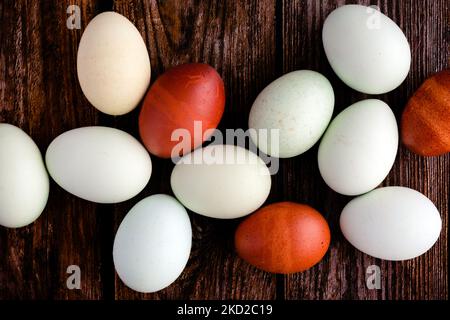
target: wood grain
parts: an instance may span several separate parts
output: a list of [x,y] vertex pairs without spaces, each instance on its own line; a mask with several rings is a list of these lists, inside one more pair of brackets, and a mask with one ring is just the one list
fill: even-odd
[[[429,252],[419,258],[403,262],[388,262],[370,257],[360,252],[347,243],[340,232],[338,222],[340,211],[350,198],[337,195],[324,185],[316,164],[316,148],[299,157],[287,160],[282,173],[287,181],[293,172],[299,173],[284,193],[290,196],[290,200],[309,203],[325,214],[332,230],[332,244],[326,258],[314,268],[304,273],[287,276],[285,280],[285,299],[442,299],[448,297],[447,249],[449,188],[449,155],[432,158],[425,158],[414,155],[401,146],[393,169],[382,185],[399,185],[413,188],[423,193],[433,201],[441,213],[443,224],[442,232],[438,242]],[[448,67],[448,57],[446,32],[445,28],[448,24],[448,9],[444,1],[358,1],[362,4],[378,6],[382,12],[394,20],[406,34],[412,48],[412,60],[411,71],[405,82],[397,89],[387,94],[376,96],[391,106],[398,121],[408,98],[428,75]],[[321,42],[321,31],[324,20],[328,14],[338,6],[356,1],[294,1],[284,0],[283,5],[283,73],[298,69],[314,69],[324,74],[332,83],[336,97],[335,114],[351,104],[371,96],[350,90],[336,77],[328,63]],[[382,290],[368,290],[365,284],[366,270],[369,265],[380,265],[382,280]]]
[[[93,108],[89,107],[79,88],[76,73],[76,54],[81,31],[66,29],[66,7],[72,3],[79,4],[86,21],[95,15],[95,6],[89,1],[68,2],[58,1],[9,1],[0,3],[1,29],[0,81],[1,85],[0,121],[14,124],[25,130],[36,142],[43,153],[52,139],[62,132],[76,127],[96,124],[98,117]],[[50,197],[45,211],[35,223],[25,228],[10,230],[0,227],[0,298],[37,299],[102,299],[102,276],[100,271],[103,263],[102,254],[104,249],[101,243],[102,215],[98,207],[68,194],[52,182],[50,189]],[[82,269],[82,290],[68,290],[66,286],[67,267],[73,264],[80,265]]]
[[[275,64],[275,2],[245,1],[216,1],[163,1],[159,2],[123,1],[115,1],[115,10],[130,18],[137,26],[144,38],[150,51],[153,79],[166,69],[177,64],[188,62],[205,62],[215,67],[224,79],[227,97],[225,113],[220,125],[220,129],[245,127],[252,101],[268,81],[274,80]],[[142,298],[151,299],[183,298],[189,299],[270,299],[275,297],[276,287],[276,277],[253,268],[236,257],[233,247],[233,238],[236,221],[222,221],[204,218],[198,215],[190,214],[193,227],[193,250],[186,270],[173,286],[154,294],[142,294],[136,293],[125,287],[120,280],[116,277],[116,299]],[[151,182],[144,192],[148,194],[162,192],[171,194],[169,182],[170,174],[173,166],[171,161],[163,161],[153,157],[156,176],[152,176]],[[116,213],[117,226],[127,212],[123,210]],[[264,23],[250,23],[255,19]],[[261,41],[254,42],[255,37]]]
[[[206,62],[215,67],[224,79],[227,99],[225,113],[219,128],[247,128],[248,114],[256,95],[268,84],[282,74],[299,69],[312,69],[323,73],[332,83],[336,96],[335,114],[352,103],[367,97],[348,88],[333,73],[324,55],[321,39],[321,29],[325,18],[334,8],[345,3],[376,4],[404,30],[412,49],[411,71],[404,83],[393,92],[377,97],[387,102],[393,109],[398,120],[407,100],[426,77],[449,66],[448,44],[449,26],[449,9],[447,0],[397,1],[233,0],[229,1],[191,0],[184,1],[166,0],[76,0],[17,1],[3,0],[0,5],[0,121],[15,124],[30,134],[43,152],[54,137],[67,130],[81,126],[102,125],[120,128],[138,137],[137,119],[139,108],[124,116],[112,117],[100,113],[90,105],[81,92],[76,75],[76,56],[78,43],[83,30],[92,17],[105,10],[115,10],[130,19],[141,33],[147,45],[152,65],[152,81],[169,67],[186,62]],[[190,213],[193,229],[193,248],[187,268],[173,285],[155,294],[140,294],[126,288],[114,272],[111,252],[115,231],[128,210],[138,201],[153,193],[171,193],[169,179],[173,163],[153,157],[153,173],[149,185],[135,198],[117,205],[96,205],[72,196],[53,183],[47,208],[33,225],[17,230],[0,228],[0,299],[333,299],[448,299],[448,221],[450,182],[450,155],[428,158],[414,155],[401,146],[393,170],[382,185],[402,185],[421,191],[435,203],[443,218],[443,229],[437,244],[423,256],[406,262],[386,262],[362,254],[345,241],[339,230],[338,222],[340,211],[350,198],[333,193],[321,179],[317,166],[317,146],[300,157],[281,160],[279,173],[272,177],[272,190],[267,203],[286,200],[307,203],[325,215],[332,231],[332,244],[323,261],[309,271],[288,276],[272,275],[258,270],[238,258],[233,247],[233,233],[239,221],[218,221]],[[374,264],[381,267],[382,290],[368,290],[365,284],[366,268]],[[70,3],[81,7],[82,30],[66,29],[66,8]],[[82,290],[66,289],[67,267],[72,264],[80,265],[82,273]]]

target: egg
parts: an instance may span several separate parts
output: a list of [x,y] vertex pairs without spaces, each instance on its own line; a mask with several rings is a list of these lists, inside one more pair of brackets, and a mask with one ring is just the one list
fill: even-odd
[[320,174],[328,186],[336,192],[346,195],[358,195],[370,191],[379,185],[388,174],[395,160],[398,146],[398,130],[395,116],[387,104],[377,99],[371,99],[358,102],[343,110],[331,123],[323,137],[318,150],[318,163]]
[[144,144],[150,153],[162,158],[177,157],[187,153],[201,145],[209,136],[208,132],[217,127],[224,111],[225,101],[224,83],[217,71],[209,65],[201,63],[190,63],[176,66],[163,73],[150,88],[145,98],[139,117],[139,131]]
[[[251,139],[260,150],[267,154],[283,158],[293,157],[301,154],[308,150],[320,139],[331,119],[334,106],[334,94],[332,86],[326,78],[318,72],[307,70],[301,70],[289,73],[279,78],[267,86],[257,97],[250,111],[249,124]],[[277,137],[280,141],[272,141],[273,137],[269,132],[274,129],[280,130]],[[274,144],[276,149],[272,150]]]
[[130,199],[139,193],[147,184],[151,176],[152,166],[151,160],[147,150],[133,137],[124,131],[106,127],[94,126],[74,129],[61,134],[52,141],[47,150],[45,159],[49,173],[55,182],[64,189],[74,195],[83,199],[99,203],[117,203]]
[[104,12],[93,18],[89,23],[83,33],[78,47],[77,64],[78,79],[82,90],[89,102],[101,112],[111,115],[120,115],[128,113],[136,107],[144,96],[150,82],[151,70],[150,61],[145,43],[138,30],[126,17],[114,12]]
[[245,219],[238,227],[235,234],[235,245],[238,255],[244,260],[260,269],[268,272],[286,274],[304,271],[318,263],[323,257],[328,249],[330,242],[330,230],[326,221],[319,212],[307,205],[290,202],[279,202],[264,207]]
[[40,151],[35,143],[26,133],[16,126],[4,123],[0,123],[0,225],[10,228],[16,228],[25,226],[35,221],[42,213],[46,205],[49,194],[49,180]]
[[241,217],[249,214],[261,206],[268,197],[271,186],[271,178],[269,170],[261,158],[244,148],[232,145],[209,145],[205,148],[198,149],[180,159],[174,168],[171,175],[171,187],[177,199],[186,207],[194,212],[208,217],[224,219],[231,219]]
[[439,212],[433,203],[425,196],[419,192],[405,187],[385,187],[374,190],[351,201],[344,207],[340,219],[340,226],[343,234],[350,243],[359,250],[369,255],[380,259],[397,261],[411,259],[421,255],[430,249],[439,237],[442,224]]
[[115,236],[113,247],[113,259],[116,272],[122,281],[130,288],[136,291],[146,293],[159,291],[173,283],[183,271],[189,258],[192,240],[192,230],[188,214],[182,205],[172,197],[162,194],[156,194],[148,197],[140,201],[130,210],[121,223]]
[[371,94],[380,94],[388,92],[399,86],[404,80],[409,72],[411,61],[411,53],[408,41],[401,29],[388,17],[374,8],[360,5],[344,5],[331,12],[326,19],[323,26],[322,36],[324,49],[330,65],[341,80],[350,87],[361,92]]
[[446,69],[433,75],[427,79],[413,95],[409,100],[403,112],[401,123],[401,140],[407,148],[416,153],[423,156],[437,156],[450,152],[450,69]]

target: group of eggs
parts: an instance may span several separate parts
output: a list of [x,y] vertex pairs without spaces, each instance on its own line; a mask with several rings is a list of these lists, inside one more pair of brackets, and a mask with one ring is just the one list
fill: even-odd
[[[264,160],[241,146],[212,144],[199,148],[209,137],[205,135],[200,139],[186,142],[182,149],[187,151],[174,167],[170,181],[175,197],[159,194],[142,199],[125,216],[116,233],[113,249],[114,266],[119,276],[128,287],[141,292],[154,292],[169,286],[182,272],[190,256],[192,233],[190,220],[185,207],[196,213],[212,218],[231,219],[253,214],[240,223],[235,234],[235,249],[243,259],[263,270],[276,273],[292,273],[309,269],[323,258],[330,244],[330,232],[327,222],[319,212],[307,205],[290,202],[279,202],[261,208],[271,190],[271,176]],[[377,99],[363,100],[348,107],[331,121],[334,107],[333,87],[324,76],[314,71],[302,70],[289,73],[271,83],[257,97],[250,111],[249,127],[255,129],[250,138],[264,153],[284,158],[297,156],[308,150],[322,137],[318,153],[318,163],[321,175],[329,187],[339,193],[358,197],[350,201],[341,212],[340,225],[344,236],[358,249],[374,257],[390,260],[402,260],[417,257],[433,246],[441,232],[441,217],[434,204],[419,192],[403,187],[376,188],[388,174],[395,160],[398,146],[398,130],[395,117],[388,105]],[[37,219],[45,207],[49,191],[48,171],[55,182],[65,190],[83,199],[99,203],[117,203],[134,197],[148,184],[152,170],[150,154],[169,159],[179,141],[172,141],[172,131],[182,128],[193,134],[196,120],[202,122],[202,134],[217,127],[224,111],[225,93],[223,81],[215,70],[206,64],[193,63],[173,67],[158,77],[145,96],[139,118],[139,132],[144,145],[124,131],[105,127],[85,127],[71,130],[56,137],[48,147],[44,163],[38,147],[21,129],[8,124],[0,124],[0,224],[7,227],[22,227]],[[137,29],[124,17],[112,11],[95,16],[86,28],[80,41],[77,62],[78,77],[83,92],[91,104],[106,114],[121,115],[133,110],[144,96],[150,83],[150,62],[145,44]],[[353,89],[370,94],[386,93],[400,85],[408,74],[411,56],[408,42],[399,27],[387,17],[378,12],[378,25],[368,25],[368,7],[347,4],[335,10],[327,17],[323,29],[323,42],[327,58],[336,74]],[[279,129],[279,149],[276,154],[258,139],[258,129]],[[195,163],[196,158],[206,159],[212,155],[222,155],[223,159],[245,159],[240,163],[234,162]]]

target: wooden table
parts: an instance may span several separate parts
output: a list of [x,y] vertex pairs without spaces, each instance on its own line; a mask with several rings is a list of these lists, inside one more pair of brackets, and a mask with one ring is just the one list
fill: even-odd
[[[350,198],[338,195],[327,187],[319,175],[316,158],[317,146],[301,156],[280,161],[280,172],[272,178],[273,184],[268,203],[289,200],[310,204],[326,216],[332,231],[332,245],[320,264],[305,272],[286,276],[269,274],[256,269],[238,258],[233,250],[233,233],[238,221],[218,221],[190,213],[193,229],[193,248],[188,265],[181,277],[171,286],[155,294],[139,294],[125,287],[115,273],[112,258],[112,246],[115,232],[125,214],[138,200],[155,193],[171,193],[169,179],[173,163],[152,157],[154,168],[149,185],[134,199],[115,205],[98,205],[73,197],[52,182],[50,196],[46,209],[38,220],[30,226],[16,230],[0,227],[0,299],[327,299],[448,299],[448,228],[450,160],[449,154],[440,157],[424,158],[411,153],[401,146],[393,169],[383,184],[407,186],[423,192],[435,203],[443,219],[442,233],[436,245],[421,257],[406,262],[387,262],[370,257],[354,249],[342,236],[338,223],[340,211]],[[285,73],[299,69],[314,69],[326,75],[333,85],[336,95],[335,114],[352,103],[367,97],[348,88],[333,73],[325,57],[321,40],[321,29],[325,18],[332,10],[347,1],[232,0],[222,1],[195,0],[123,1],[54,0],[26,1],[1,0],[0,5],[0,121],[17,125],[31,135],[43,153],[54,137],[67,130],[82,126],[99,125],[120,128],[138,137],[137,119],[139,108],[125,116],[115,117],[102,114],[91,106],[83,95],[77,80],[76,69],[77,47],[83,30],[91,19],[102,11],[113,10],[123,14],[135,24],[146,42],[152,65],[152,81],[167,68],[183,62],[207,62],[217,69],[225,81],[227,97],[226,110],[220,128],[246,128],[249,110],[257,94],[270,82]],[[410,43],[412,51],[411,71],[404,83],[395,91],[377,97],[387,102],[399,118],[408,98],[428,75],[448,67],[449,4],[447,0],[423,1],[359,1],[364,4],[376,4],[403,29]],[[366,267],[376,264],[381,268],[381,290],[369,290],[366,286]],[[66,288],[67,267],[74,264],[81,267],[81,290],[70,290]],[[81,30],[66,28],[67,8],[72,3],[81,8]]]

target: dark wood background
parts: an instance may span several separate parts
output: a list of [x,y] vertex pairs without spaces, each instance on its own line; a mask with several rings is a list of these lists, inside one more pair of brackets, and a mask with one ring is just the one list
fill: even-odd
[[[155,294],[139,294],[125,287],[115,274],[112,259],[112,245],[115,232],[124,215],[139,200],[153,193],[171,193],[169,179],[173,163],[152,157],[154,168],[149,185],[134,199],[115,205],[96,205],[70,195],[52,182],[49,201],[41,217],[31,226],[14,230],[0,227],[0,299],[328,299],[448,299],[448,229],[450,159],[449,155],[431,158],[419,157],[400,147],[394,167],[383,184],[407,186],[423,192],[435,203],[443,219],[442,233],[436,245],[421,257],[406,262],[386,262],[364,255],[346,242],[339,230],[338,222],[340,211],[351,198],[338,195],[326,187],[319,174],[316,158],[317,147],[296,158],[281,160],[279,173],[274,178],[268,203],[284,200],[308,203],[324,214],[332,229],[332,245],[320,264],[303,273],[286,276],[269,274],[258,270],[239,259],[233,250],[233,233],[238,221],[219,221],[190,214],[193,227],[193,248],[189,262],[183,274],[173,285]],[[321,40],[321,30],[325,17],[336,7],[350,1],[229,0],[225,1],[192,0],[128,1],[51,0],[31,1],[0,0],[0,121],[14,124],[24,129],[37,143],[43,153],[52,139],[64,131],[81,126],[101,125],[119,128],[138,136],[137,119],[139,108],[126,116],[114,117],[102,114],[91,106],[83,95],[76,76],[77,47],[83,30],[94,15],[107,10],[114,10],[124,15],[135,24],[146,42],[152,65],[152,81],[167,68],[180,63],[197,61],[209,63],[217,69],[225,81],[227,97],[226,111],[219,128],[246,128],[250,108],[257,94],[270,82],[285,73],[299,69],[314,69],[326,75],[333,85],[336,96],[335,114],[352,103],[368,96],[349,89],[334,75],[325,57]],[[448,44],[449,32],[449,4],[448,0],[424,1],[386,1],[360,1],[360,3],[377,5],[403,29],[411,45],[412,53],[411,71],[405,82],[395,91],[378,97],[391,105],[398,120],[408,98],[426,77],[449,66]],[[365,269],[372,264],[380,265],[382,273],[382,290],[368,290],[365,285]],[[82,30],[66,29],[67,7],[72,3],[81,7]],[[67,267],[73,264],[81,266],[82,290],[66,289]]]

